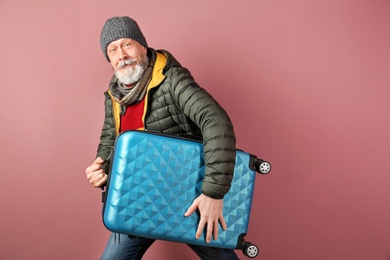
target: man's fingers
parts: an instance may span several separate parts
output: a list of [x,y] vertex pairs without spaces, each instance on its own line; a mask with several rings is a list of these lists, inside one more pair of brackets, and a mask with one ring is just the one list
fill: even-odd
[[205,237],[207,243],[210,243],[212,239],[217,240],[219,233],[219,224],[221,224],[223,230],[226,230],[227,228],[226,222],[225,222],[221,208],[222,206],[222,200],[214,200],[207,197],[201,194],[197,199],[195,199],[191,206],[187,210],[184,215],[185,217],[189,216],[194,213],[198,208],[200,212],[200,218],[196,232],[195,236],[197,240],[202,236],[203,232],[206,232]]
[[196,208],[196,206],[195,208],[192,204],[187,210],[184,215],[186,217],[190,216],[191,215],[195,212]]
[[199,239],[201,236],[203,232],[206,222],[201,218],[199,222],[197,230],[195,235],[196,239]]
[[87,174],[87,178],[92,185],[96,187],[96,183],[100,181],[106,177],[108,175],[104,173],[102,169],[100,169],[92,172],[88,172]]
[[214,227],[213,228],[214,224],[212,221],[208,221],[207,223],[206,238],[206,243],[210,243]]
[[184,215],[186,217],[190,216],[191,215],[195,212],[198,207],[197,199],[195,199],[193,203],[191,205],[187,210]]
[[99,181],[105,177],[107,175],[101,170],[97,171],[95,171],[91,176],[90,182],[91,181],[93,183],[95,183]]
[[100,187],[104,185],[107,182],[108,178],[107,174],[104,172],[101,166],[104,162],[103,158],[97,157],[93,163],[93,164],[87,167],[85,171],[88,181],[95,187]]
[[105,182],[106,184],[107,178],[108,180],[108,175],[102,172],[102,171],[98,173],[97,173],[90,179],[90,183],[95,187],[99,187],[103,185]]
[[107,174],[104,174],[104,177],[98,181],[96,182],[94,186],[96,187],[100,187],[102,186],[107,182],[108,176]]
[[220,219],[219,220],[219,221],[221,225],[223,230],[226,230],[227,229],[227,225],[225,220],[223,216],[223,214]]
[[86,171],[85,171],[87,175],[99,170],[100,168],[100,166],[96,164],[94,164],[86,168]]
[[101,166],[104,162],[104,160],[99,157],[97,158],[96,158],[92,165],[88,166],[85,171],[87,175],[91,175],[91,174],[100,170],[101,168]]
[[226,223],[223,217],[218,221],[212,221],[211,219],[207,221],[203,218],[200,219],[196,233],[196,239],[199,239],[202,235],[205,228],[206,226],[206,238],[205,238],[207,243],[210,243],[212,237],[215,241],[216,240],[218,239],[219,231],[219,225],[220,223],[224,231],[225,229],[226,231]]
[[214,228],[213,226],[213,239],[216,240],[218,239],[218,231],[219,225],[218,221],[215,221],[213,224]]
[[[199,222],[198,227],[196,233],[196,239],[199,239],[203,233],[205,226],[207,226],[206,233],[206,242],[209,243],[210,243],[212,236],[214,240],[218,240],[219,230],[219,223],[218,221],[212,222],[214,221],[209,221],[207,222],[202,219]],[[221,225],[224,231],[225,229],[226,231],[226,224],[224,220],[225,219],[221,219]]]

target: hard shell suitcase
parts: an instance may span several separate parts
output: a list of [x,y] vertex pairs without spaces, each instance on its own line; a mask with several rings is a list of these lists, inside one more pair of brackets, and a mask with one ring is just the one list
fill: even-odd
[[195,198],[201,194],[201,187],[204,171],[203,143],[199,141],[157,134],[141,131],[127,131],[120,134],[116,139],[105,196],[103,210],[103,221],[106,228],[113,232],[135,236],[229,249],[242,249],[245,255],[252,258],[258,255],[258,247],[245,241],[243,237],[247,234],[252,202],[256,171],[267,175],[271,168],[269,163],[238,149],[236,155],[236,163],[231,188],[224,198],[223,214],[228,227],[225,231],[220,227],[218,239],[206,244],[205,238],[195,239],[195,235],[199,219],[199,214],[193,214],[187,218],[183,215]]

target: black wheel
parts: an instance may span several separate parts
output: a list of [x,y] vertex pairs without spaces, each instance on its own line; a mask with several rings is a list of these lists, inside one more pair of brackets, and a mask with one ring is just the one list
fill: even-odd
[[261,163],[256,166],[256,170],[260,173],[266,175],[264,174],[268,174],[271,170],[271,165],[270,163],[266,161],[262,161]]
[[250,258],[254,258],[259,254],[259,250],[257,246],[253,244],[249,243],[246,243],[246,245],[243,250],[244,255]]

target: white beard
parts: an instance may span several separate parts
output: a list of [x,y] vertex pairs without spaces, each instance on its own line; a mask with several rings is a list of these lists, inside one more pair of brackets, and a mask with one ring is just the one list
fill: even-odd
[[[136,65],[135,67],[129,67],[123,71],[116,70],[115,73],[116,76],[121,83],[126,85],[133,84],[139,81],[146,67],[147,67],[148,61],[147,57],[145,55],[145,58],[141,63]],[[134,60],[127,60],[118,65],[118,69],[126,65],[127,64],[131,64],[135,62]]]

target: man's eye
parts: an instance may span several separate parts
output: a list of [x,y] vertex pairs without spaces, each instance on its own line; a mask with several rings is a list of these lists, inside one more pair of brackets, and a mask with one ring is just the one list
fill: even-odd
[[129,43],[125,43],[125,46],[128,47],[132,44]]
[[117,50],[115,49],[110,49],[110,52],[113,53]]

